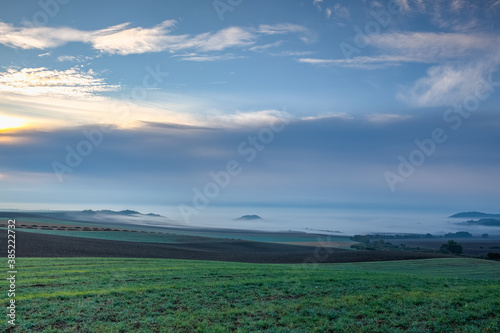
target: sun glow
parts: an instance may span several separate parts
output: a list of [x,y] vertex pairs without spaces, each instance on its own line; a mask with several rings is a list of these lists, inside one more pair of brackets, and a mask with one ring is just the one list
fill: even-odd
[[3,116],[0,115],[0,131],[5,130],[14,129],[22,127],[27,123],[23,120],[18,118]]

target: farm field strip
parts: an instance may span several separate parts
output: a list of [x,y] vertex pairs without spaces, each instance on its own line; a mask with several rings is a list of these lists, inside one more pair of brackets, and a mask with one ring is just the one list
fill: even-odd
[[20,229],[24,232],[38,233],[41,234],[57,235],[69,237],[74,237],[98,239],[105,240],[114,240],[136,242],[156,243],[175,244],[182,243],[182,235],[162,234],[157,234],[133,232],[111,231],[76,231],[54,230],[26,229]]

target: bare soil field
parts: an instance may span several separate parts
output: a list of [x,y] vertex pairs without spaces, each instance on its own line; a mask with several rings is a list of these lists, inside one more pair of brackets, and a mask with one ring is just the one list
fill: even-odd
[[[395,251],[359,251],[330,248],[288,245],[281,244],[224,239],[208,242],[173,244],[144,243],[59,236],[24,232],[16,229],[16,257],[113,257],[136,258],[160,258],[226,261],[241,262],[264,263],[336,263],[420,259],[450,257],[445,255],[430,253]],[[5,240],[7,231],[3,228],[0,232],[1,239]]]
[[[486,256],[490,252],[500,253],[500,240],[496,239],[491,240],[478,238],[453,238],[454,241],[463,246],[463,255],[474,256]],[[403,244],[409,247],[415,248],[417,247],[434,250],[439,250],[440,246],[448,242],[451,238],[434,238],[432,239],[387,239],[386,241],[396,245]]]

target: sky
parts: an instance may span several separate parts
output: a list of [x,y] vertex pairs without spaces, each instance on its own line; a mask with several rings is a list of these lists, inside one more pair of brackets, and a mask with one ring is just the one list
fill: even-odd
[[[347,228],[338,215],[361,216],[376,211],[379,217],[400,214],[437,214],[444,217],[460,211],[474,210],[500,213],[500,147],[500,69],[500,1],[439,0],[343,1],[323,0],[289,1],[234,0],[194,1],[125,0],[116,1],[43,0],[0,3],[0,200],[2,208],[134,209],[151,211],[185,223],[217,226],[244,214],[271,216],[289,216],[290,226]],[[287,219],[281,219],[278,227],[287,228]]]

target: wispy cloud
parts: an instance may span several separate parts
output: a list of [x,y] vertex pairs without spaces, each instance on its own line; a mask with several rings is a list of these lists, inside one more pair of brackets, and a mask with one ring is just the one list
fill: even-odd
[[313,52],[311,51],[283,51],[279,52],[270,52],[269,54],[273,56],[304,56],[313,54]]
[[297,61],[316,65],[325,66],[329,65],[342,67],[364,69],[378,69],[397,65],[401,63],[432,63],[437,64],[446,61],[450,61],[463,59],[487,57],[493,57],[500,58],[500,37],[492,35],[482,34],[438,33],[426,33],[415,32],[411,33],[395,33],[375,35],[370,37],[369,44],[379,50],[384,54],[369,56],[360,56],[349,59],[336,59],[302,58]]
[[476,64],[458,65],[443,65],[431,67],[427,72],[427,76],[419,79],[411,86],[403,89],[398,93],[397,97],[401,100],[415,106],[424,107],[441,106],[452,105],[463,101],[465,97],[472,95],[480,83],[492,68],[483,63],[474,63]]
[[368,121],[372,122],[373,123],[378,123],[380,124],[397,122],[411,119],[413,117],[409,115],[391,114],[372,114],[367,116]]
[[481,78],[493,71],[500,65],[500,36],[482,33],[434,33],[410,32],[408,33],[389,33],[370,36],[369,45],[376,49],[379,54],[368,56],[360,56],[348,59],[298,58],[298,62],[307,63],[318,66],[333,66],[357,69],[373,70],[396,66],[406,63],[419,63],[433,65],[429,69],[426,76],[417,80],[414,84],[402,89],[396,97],[414,106],[425,107],[447,105],[460,102],[460,99],[472,93]]
[[367,56],[362,56],[349,59],[331,59],[309,58],[300,58],[296,61],[300,62],[320,66],[335,66],[347,68],[360,69],[365,69],[369,70],[380,69],[398,65],[402,62],[408,62],[413,61],[407,58],[398,56],[377,56],[373,57]]
[[57,59],[58,62],[76,62],[81,63],[87,61],[88,61],[101,57],[101,56],[102,55],[98,54],[94,56],[82,56],[84,55],[76,56],[66,55],[58,56]]
[[325,12],[328,19],[331,17],[332,11],[330,8],[326,8]]
[[333,13],[335,18],[338,19],[347,19],[350,17],[350,13],[348,9],[346,7],[342,6],[338,3],[336,3],[333,8]]
[[213,55],[205,55],[193,53],[189,53],[191,54],[179,55],[180,59],[184,61],[205,62],[209,62],[227,60],[246,58],[243,56],[237,56],[233,54]]
[[84,71],[78,67],[74,67],[67,70],[50,70],[41,66],[40,68],[22,68],[24,69],[9,68],[6,72],[0,73],[0,92],[14,93],[32,96],[46,96],[67,98],[88,99],[93,99],[98,98],[99,93],[118,90],[119,86],[115,85],[109,85],[92,70]]
[[[2,115],[11,119],[17,119],[28,127],[47,129],[70,127],[92,124],[104,124],[114,126],[118,128],[134,128],[141,127],[144,122],[153,122],[173,124],[181,126],[196,126],[220,128],[227,128],[255,126],[289,118],[286,112],[275,110],[243,111],[220,111],[207,100],[202,98],[195,99],[188,95],[167,95],[151,93],[151,98],[157,102],[145,102],[131,98],[127,100],[117,99],[112,96],[104,96],[96,99],[91,87],[92,81],[82,87],[76,83],[69,83],[65,90],[57,89],[57,85],[64,83],[75,81],[73,70],[66,73],[42,69],[11,70],[2,81],[9,81],[9,85],[5,85],[1,82],[0,97],[2,101]],[[41,82],[35,83],[39,76],[43,77]],[[57,75],[56,82],[48,82]],[[212,84],[221,84],[224,82],[212,82]],[[82,83],[82,79],[77,82]],[[69,79],[70,74],[73,78]]]
[[124,55],[131,54],[138,54],[152,52],[158,52],[166,50],[171,43],[174,45],[177,40],[167,34],[175,27],[176,20],[167,20],[152,28],[144,28],[140,27],[132,28],[128,28],[130,24],[126,23],[115,26],[105,29],[99,30],[92,34],[91,42],[94,48],[107,53]]
[[451,105],[459,102],[466,96],[472,94],[482,78],[496,69],[500,64],[500,36],[478,33],[465,34],[461,33],[413,33],[399,34],[395,33],[376,36],[371,40],[371,44],[382,51],[389,50],[395,58],[399,57],[401,62],[416,62],[434,64],[428,70],[426,76],[419,79],[412,85],[403,89],[396,97],[415,106],[425,107]]
[[465,31],[485,27],[488,23],[483,20],[479,19],[481,16],[488,15],[497,10],[498,0],[471,1],[457,0],[443,0],[439,1],[425,0],[396,0],[400,8],[405,14],[420,15],[430,18],[430,21],[436,26],[443,29],[448,29],[452,31]]
[[245,112],[238,112],[231,114],[212,114],[204,120],[204,123],[211,127],[238,127],[261,126],[287,120],[291,117],[286,111],[272,110],[249,111]]
[[0,22],[0,43],[9,47],[25,49],[44,49],[57,47],[73,41],[88,41],[92,38],[92,33],[66,27],[59,28],[41,27],[14,27],[13,25],[2,22]]
[[280,40],[273,43],[266,44],[262,45],[257,45],[250,48],[248,49],[255,52],[260,52],[268,50],[268,49],[280,46],[283,42],[284,41]]
[[23,95],[18,93],[2,92],[1,96],[3,108],[2,113],[7,116],[21,118],[29,127],[46,128],[52,128],[71,127],[89,124],[103,124],[115,126],[121,128],[131,128],[139,126],[141,121],[154,121],[181,124],[196,125],[201,124],[201,120],[197,119],[193,110],[197,107],[195,104],[186,102],[185,104],[163,102],[162,105],[146,104],[138,100],[131,99],[126,101],[111,97],[93,98],[66,98],[60,95]]
[[70,61],[68,62],[70,62],[79,60],[78,59],[78,57],[74,56],[70,56],[66,55],[64,56],[59,56],[57,57],[57,61],[62,62]]
[[389,51],[392,55],[396,55],[407,58],[412,61],[426,62],[428,63],[472,57],[480,57],[486,54],[496,53],[500,52],[500,37],[496,35],[492,35],[479,33],[431,33],[413,32],[411,33],[394,33],[375,35],[370,38],[369,43],[383,52]]
[[[200,52],[214,52],[234,48],[255,47],[260,35],[272,35],[295,34],[303,41],[307,43],[315,41],[315,35],[311,30],[301,25],[286,23],[271,25],[261,25],[257,28],[251,27],[228,27],[215,32],[207,32],[194,35],[176,35],[172,33],[177,23],[177,20],[167,20],[151,28],[131,27],[129,22],[99,30],[91,31],[85,31],[64,27],[59,28],[39,27],[15,27],[10,24],[0,22],[0,43],[9,47],[25,49],[45,49],[58,47],[70,42],[79,42],[91,44],[93,48],[103,53],[123,55],[159,52],[174,52],[191,49]],[[78,60],[70,55],[61,57],[59,61],[73,61]]]
[[253,33],[245,29],[237,27],[229,27],[208,36],[208,38],[202,42],[200,44],[197,48],[201,51],[219,51],[227,48],[236,47],[243,47],[252,45],[255,43],[256,37]]
[[322,10],[321,5],[322,2],[323,4],[323,0],[313,0],[313,5],[317,7],[320,11]]
[[259,25],[257,32],[264,34],[270,35],[285,34],[293,33],[298,35],[300,39],[304,42],[309,43],[316,42],[317,38],[316,34],[311,30],[302,25],[287,23],[282,24],[268,25]]
[[301,121],[308,121],[329,120],[333,120],[337,119],[344,120],[353,120],[354,118],[353,116],[349,115],[346,113],[337,113],[335,114],[330,113],[326,114],[323,114],[315,116],[309,116],[300,118]]

